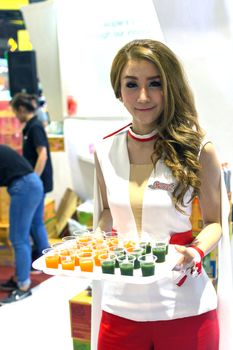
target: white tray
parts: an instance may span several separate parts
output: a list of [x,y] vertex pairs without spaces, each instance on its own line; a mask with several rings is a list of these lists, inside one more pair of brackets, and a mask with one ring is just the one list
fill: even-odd
[[142,277],[141,269],[134,270],[134,276],[122,276],[120,273],[120,269],[118,268],[115,269],[115,274],[106,274],[102,273],[101,267],[95,266],[93,272],[82,272],[79,266],[75,267],[75,270],[63,270],[60,264],[58,269],[46,268],[44,256],[34,261],[32,265],[34,269],[43,271],[45,274],[52,275],[68,276],[72,277],[85,278],[95,280],[104,280],[114,282],[118,282],[136,284],[147,284],[152,283],[165,278],[171,277],[173,267],[175,266],[181,255],[176,251],[173,245],[169,245],[168,255],[166,255],[166,261],[163,263],[156,263],[155,270],[155,275],[146,277]]

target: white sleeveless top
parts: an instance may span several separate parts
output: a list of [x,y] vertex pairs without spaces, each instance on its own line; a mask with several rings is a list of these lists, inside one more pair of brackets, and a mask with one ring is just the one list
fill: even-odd
[[[102,309],[112,314],[136,321],[145,321],[168,320],[196,315],[215,309],[217,305],[216,291],[204,270],[198,278],[189,277],[181,287],[175,285],[172,272],[165,278],[152,284],[144,285],[120,284],[105,282],[102,300]],[[113,219],[113,226],[119,234],[126,238],[137,240],[138,236],[135,220],[130,204],[129,187],[130,164],[127,147],[127,129],[104,140],[96,146],[96,152],[105,181],[109,205]],[[140,239],[168,239],[174,233],[184,232],[191,229],[190,217],[192,204],[188,204],[192,190],[188,191],[183,202],[188,206],[183,208],[185,215],[176,210],[172,202],[171,190],[176,181],[162,160],[159,160],[149,178],[144,194],[142,216],[142,235]]]

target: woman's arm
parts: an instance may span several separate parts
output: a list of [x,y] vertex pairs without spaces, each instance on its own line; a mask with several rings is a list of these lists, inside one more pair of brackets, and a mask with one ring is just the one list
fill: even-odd
[[42,146],[36,148],[36,151],[38,155],[37,162],[36,162],[34,170],[37,174],[39,177],[43,173],[46,163],[46,162],[48,158],[47,151],[46,147]]
[[96,152],[94,155],[96,171],[97,179],[101,194],[103,206],[103,210],[100,217],[96,230],[101,230],[107,232],[111,231],[112,229],[112,218],[108,203],[105,183],[101,168],[97,157]]
[[200,157],[201,168],[200,175],[201,184],[200,193],[199,197],[202,215],[204,223],[204,227],[195,240],[193,245],[196,245],[206,254],[213,250],[221,237],[221,170],[220,166],[214,147],[211,143],[207,143],[203,148]]
[[[220,166],[214,147],[211,143],[207,143],[203,148],[201,152],[200,159],[201,168],[200,175],[201,186],[199,198],[201,207],[202,215],[204,223],[204,227],[195,239],[192,245],[196,246],[202,250],[205,255],[214,249],[221,237],[221,195],[220,191],[221,173]],[[193,260],[193,251],[183,246],[177,246],[177,250],[183,254],[184,256],[181,262],[184,266],[188,264]]]

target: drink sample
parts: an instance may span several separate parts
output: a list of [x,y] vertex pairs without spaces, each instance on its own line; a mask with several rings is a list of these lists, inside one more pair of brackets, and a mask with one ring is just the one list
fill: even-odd
[[75,268],[75,257],[74,255],[70,256],[72,255],[65,256],[64,254],[64,256],[60,256],[62,268],[64,270],[74,270]]
[[126,253],[124,248],[119,247],[115,247],[113,251],[114,251],[114,253],[116,256],[115,267],[118,268],[119,268],[119,263],[117,259],[117,257],[122,256],[120,255],[125,255]]
[[130,252],[131,255],[135,256],[134,265],[134,269],[139,269],[140,267],[140,263],[138,259],[139,257],[143,255],[143,251],[145,255],[145,250],[142,248],[133,248],[135,249],[131,249]]
[[79,260],[80,270],[84,272],[93,272],[94,264],[94,260],[92,252],[80,252],[79,256]]
[[103,273],[108,274],[114,274],[115,272],[115,264],[116,256],[114,254],[110,254],[107,253],[100,255],[99,258],[102,270]]
[[47,268],[52,268],[57,269],[59,265],[59,254],[52,248],[47,248],[42,251],[43,255],[44,253],[45,263]]
[[153,276],[155,272],[155,263],[157,259],[157,257],[151,254],[147,254],[143,255],[138,258],[139,260],[142,273],[142,276],[145,277],[149,276]]
[[152,251],[153,255],[157,256],[157,261],[155,262],[160,263],[165,262],[167,248],[167,244],[164,242],[156,242],[152,247]]
[[135,256],[131,255],[122,255],[118,257],[117,258],[119,264],[121,275],[132,276],[133,276],[134,264],[135,258],[136,260]]

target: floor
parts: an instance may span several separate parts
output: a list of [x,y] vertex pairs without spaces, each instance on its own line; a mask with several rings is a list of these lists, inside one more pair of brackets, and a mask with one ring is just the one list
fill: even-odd
[[32,295],[24,300],[0,307],[0,346],[1,350],[13,350],[17,349],[30,350],[73,350],[70,326],[69,299],[83,290],[90,284],[90,280],[70,277],[58,276],[53,276],[32,289]]

